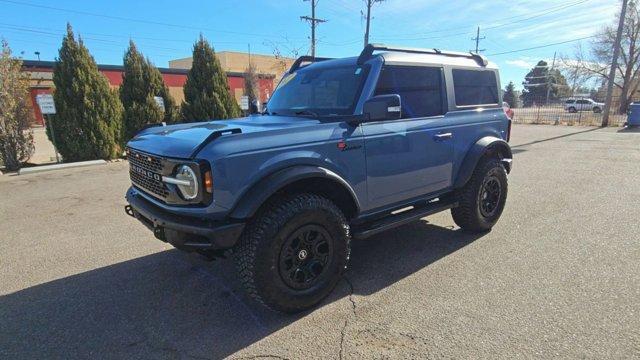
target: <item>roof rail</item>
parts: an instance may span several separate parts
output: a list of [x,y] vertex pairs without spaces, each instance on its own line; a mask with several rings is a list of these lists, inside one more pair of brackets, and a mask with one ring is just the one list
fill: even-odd
[[289,68],[289,73],[291,73],[301,68],[303,63],[311,63],[323,61],[327,60],[331,60],[331,58],[317,57],[316,57],[305,55],[306,56],[302,56],[295,60],[290,69]]
[[455,57],[473,58],[479,65],[484,67],[488,64],[488,60],[482,55],[470,52],[466,53],[464,52],[442,51],[438,49],[426,49],[402,47],[390,46],[382,44],[367,44],[358,58],[357,63],[361,65],[372,57],[374,51],[382,50],[383,51],[387,51],[411,53],[422,54],[431,54]]

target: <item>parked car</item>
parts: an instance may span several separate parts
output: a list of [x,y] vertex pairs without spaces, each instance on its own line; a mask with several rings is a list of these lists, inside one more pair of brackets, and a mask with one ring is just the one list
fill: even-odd
[[509,103],[505,101],[503,101],[502,104],[503,109],[505,113],[509,119],[513,120],[514,116],[514,111],[511,107]]
[[348,266],[351,239],[363,239],[449,208],[457,225],[469,232],[484,232],[492,228],[501,216],[507,197],[507,175],[511,169],[512,153],[509,144],[510,123],[501,106],[498,68],[479,54],[369,45],[356,57],[333,59],[302,57],[296,60],[271,97],[262,116],[229,120],[152,127],[141,131],[127,145],[132,185],[126,194],[126,212],[151,229],[156,237],[180,249],[214,256],[229,250],[233,254],[242,280],[250,296],[271,309],[292,313],[313,307],[331,292]]
[[579,111],[592,111],[595,113],[601,113],[604,107],[604,103],[597,102],[591,99],[567,99],[564,105],[564,109],[571,113],[575,113]]

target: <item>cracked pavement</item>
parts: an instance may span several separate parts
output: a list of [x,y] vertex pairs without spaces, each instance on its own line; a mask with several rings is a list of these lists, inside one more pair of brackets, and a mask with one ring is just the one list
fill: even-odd
[[615,129],[513,125],[514,164],[506,210],[493,232],[475,236],[458,231],[447,211],[363,241],[354,241],[349,269],[330,297],[314,310],[294,316],[272,313],[261,308],[244,295],[230,260],[208,262],[195,255],[186,255],[154,239],[150,232],[122,211],[128,180],[127,163],[20,176],[0,175],[0,358],[218,359],[379,358],[640,358],[640,254],[640,133],[619,132]]

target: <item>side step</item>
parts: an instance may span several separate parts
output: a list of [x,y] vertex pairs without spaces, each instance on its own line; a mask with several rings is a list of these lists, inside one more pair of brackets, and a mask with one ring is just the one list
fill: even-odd
[[458,202],[444,202],[439,201],[430,203],[394,215],[390,215],[381,219],[368,223],[363,224],[354,229],[353,237],[356,239],[364,239],[379,233],[420,219],[426,216],[431,215],[458,206]]

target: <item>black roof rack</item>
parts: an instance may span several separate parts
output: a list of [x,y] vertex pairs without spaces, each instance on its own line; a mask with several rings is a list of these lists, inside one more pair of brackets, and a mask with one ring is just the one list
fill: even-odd
[[301,68],[303,63],[311,63],[329,60],[332,58],[316,57],[305,55],[306,56],[302,56],[295,60],[290,69],[289,68],[289,73],[291,73]]
[[461,57],[474,59],[480,66],[486,66],[488,63],[487,59],[482,55],[470,52],[466,53],[462,52],[442,51],[438,49],[426,49],[402,47],[390,46],[382,44],[368,44],[362,51],[356,62],[361,65],[372,57],[374,51],[380,51],[378,50],[387,51],[411,53],[424,54],[432,54],[453,57]]

